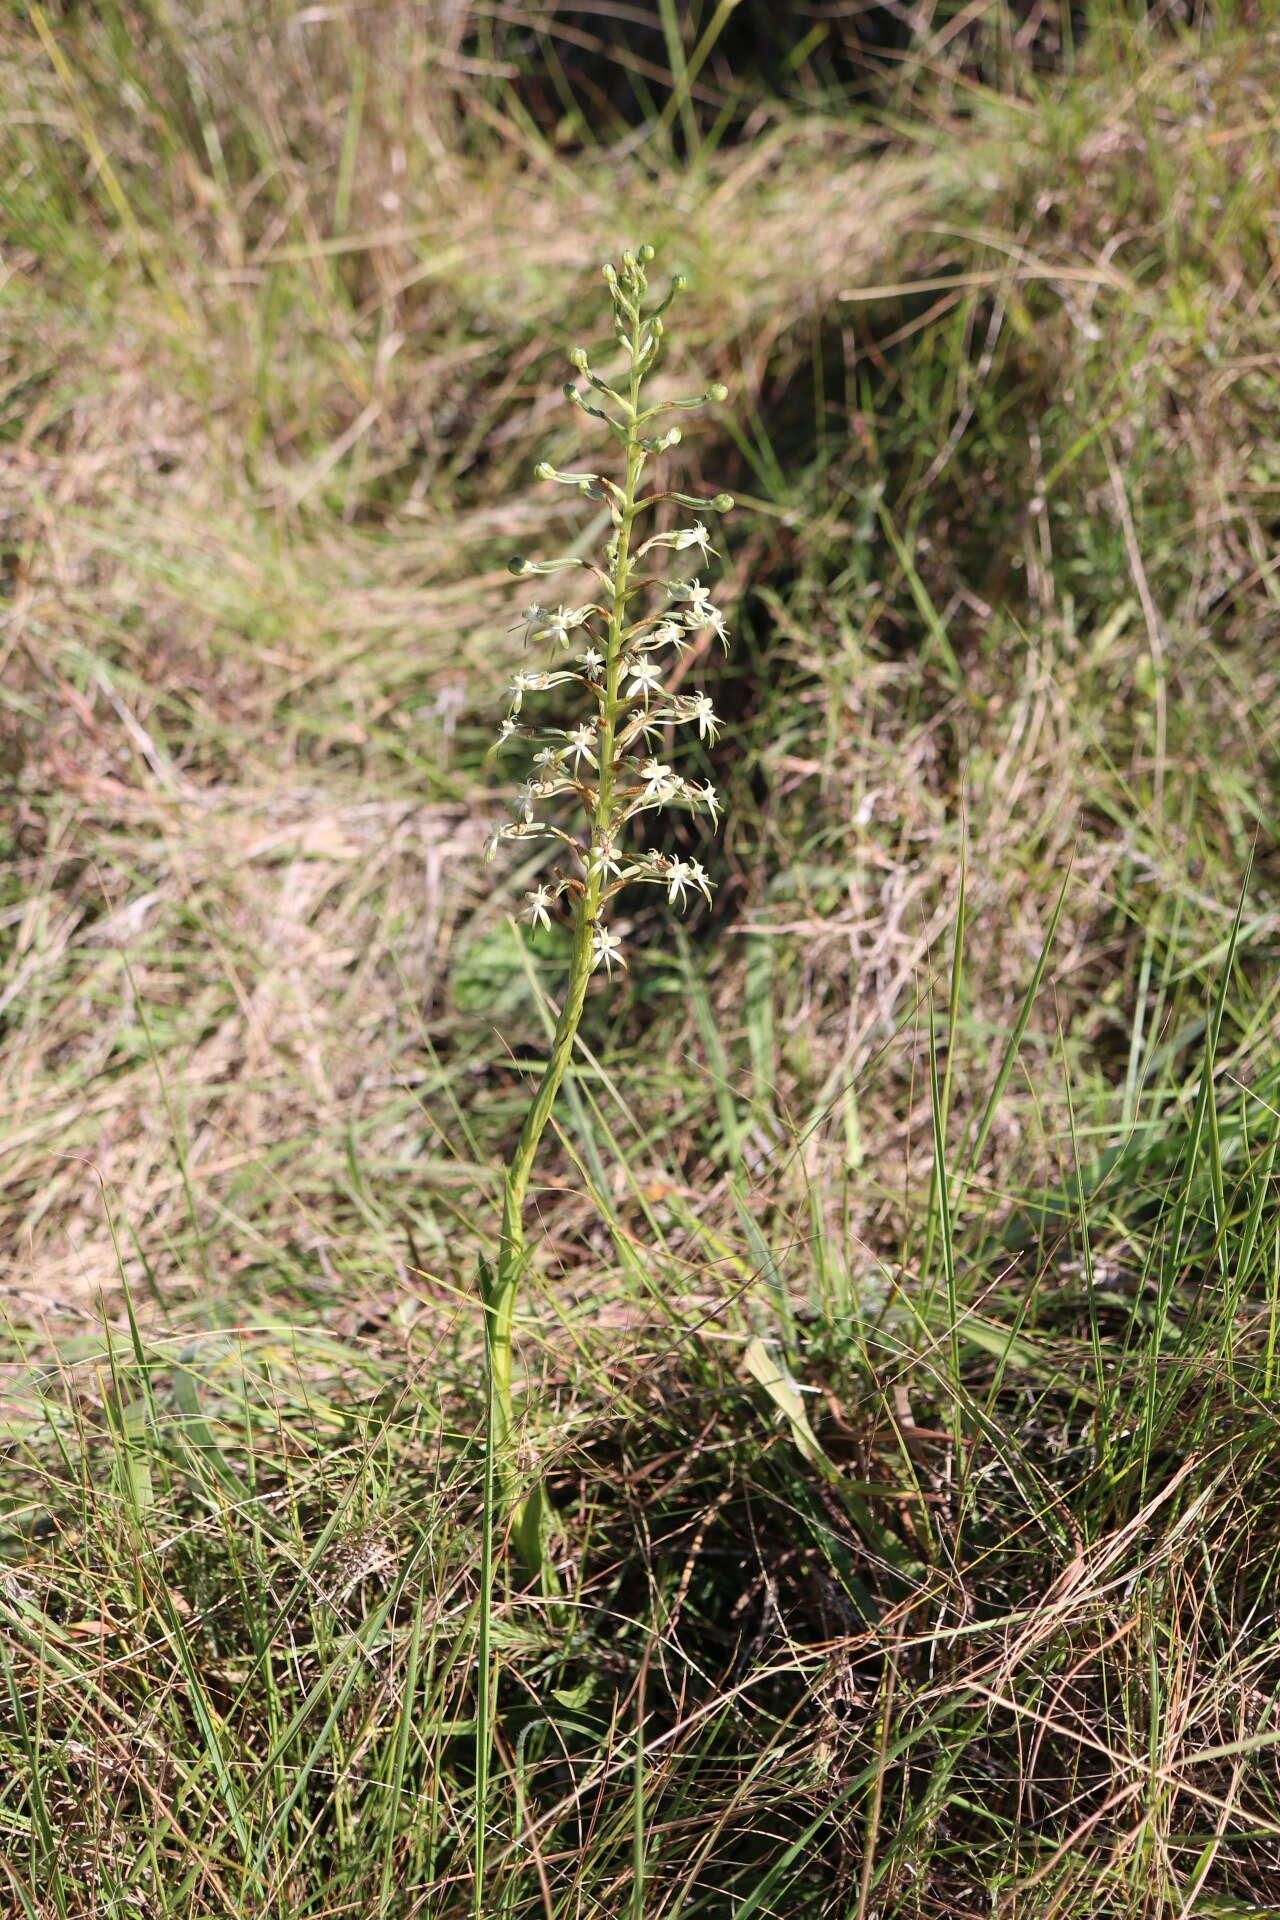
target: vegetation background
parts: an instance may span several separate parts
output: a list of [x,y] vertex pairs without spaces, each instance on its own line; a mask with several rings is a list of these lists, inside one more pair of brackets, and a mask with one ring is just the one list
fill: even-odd
[[[1280,1913],[1277,1058],[1280,711],[1280,28],[1268,0],[1145,9],[1116,0],[622,4],[49,0],[0,20],[0,835],[0,1207],[6,1364],[0,1380],[0,1908],[16,1916],[521,1916],[1174,1917]],[[493,1773],[476,1775],[484,1392],[474,1263],[495,1237],[500,1171],[539,1054],[562,947],[509,921],[539,858],[481,872],[478,852],[506,797],[485,756],[518,641],[507,556],[590,537],[531,467],[577,457],[577,421],[558,399],[567,349],[601,335],[604,258],[644,239],[692,279],[670,377],[731,390],[674,472],[739,497],[725,540],[736,649],[689,665],[733,724],[702,765],[728,797],[711,911],[634,913],[626,984],[600,992],[540,1199],[541,1251],[522,1326],[528,1456],[552,1470],[574,1628],[512,1591],[489,1622],[499,1665]]]

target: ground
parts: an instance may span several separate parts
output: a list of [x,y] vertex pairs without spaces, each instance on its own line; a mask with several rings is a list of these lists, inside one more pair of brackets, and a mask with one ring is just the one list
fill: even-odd
[[[1250,16],[1140,27],[1100,6],[1071,45],[977,8],[850,76],[813,52],[782,80],[680,31],[632,60],[498,11],[112,4],[18,9],[1,29],[0,770],[8,791],[0,948],[5,1593],[0,1846],[15,1914],[1006,1914],[1266,1914],[1275,1878],[1274,1698],[1277,999],[1279,39]],[[580,1064],[540,1167],[534,1268],[520,1315],[526,1471],[550,1472],[568,1616],[484,1556],[477,1256],[493,1248],[501,1176],[555,1002],[564,942],[511,924],[538,858],[480,858],[517,774],[490,751],[528,596],[506,562],[598,539],[590,508],[532,473],[602,455],[560,395],[570,348],[607,338],[601,262],[643,239],[691,283],[671,318],[671,384],[729,388],[672,460],[676,484],[738,498],[716,544],[734,644],[686,663],[729,723],[693,764],[726,798],[718,835],[672,834],[717,880],[711,909],[630,911],[628,976],[593,992]],[[477,1791],[476,1633],[487,1615],[498,1669],[492,1773]],[[474,1893],[477,1800],[488,1865]]]

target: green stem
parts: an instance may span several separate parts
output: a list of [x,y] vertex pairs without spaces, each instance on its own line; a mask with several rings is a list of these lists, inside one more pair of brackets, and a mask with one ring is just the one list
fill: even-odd
[[[592,937],[598,921],[607,874],[601,858],[590,863],[577,903],[568,980],[546,1067],[525,1119],[505,1177],[498,1268],[484,1288],[489,1367],[491,1433],[503,1503],[511,1518],[512,1539],[529,1576],[546,1579],[544,1542],[547,1508],[541,1481],[522,1498],[513,1457],[512,1342],[516,1296],[528,1261],[523,1214],[538,1148],[571,1061],[592,968]],[[599,779],[592,819],[592,848],[599,855],[611,823],[615,777],[616,738],[631,556],[630,547],[645,450],[637,443],[639,319],[632,330],[632,369],[627,414],[626,467],[614,556],[600,733]]]

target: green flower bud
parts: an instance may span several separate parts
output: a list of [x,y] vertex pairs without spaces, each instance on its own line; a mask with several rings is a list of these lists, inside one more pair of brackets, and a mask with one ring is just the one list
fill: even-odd
[[709,504],[712,510],[723,513],[731,511],[735,504],[734,498],[726,492],[722,492],[714,497]]
[[538,463],[534,470],[536,479],[545,481],[554,478],[556,472],[549,462],[544,461]]
[[570,352],[568,357],[571,364],[580,371],[586,372],[588,363],[588,358],[586,350],[580,347],[575,347]]
[[638,250],[638,259],[643,264],[647,264],[652,261],[655,255],[655,249],[651,244],[645,243]]
[[507,562],[507,569],[511,574],[519,576],[532,570],[530,562],[522,556],[515,556]]
[[717,382],[708,388],[705,396],[708,401],[715,402],[723,402],[727,397],[728,389],[723,383]]
[[688,283],[687,276],[680,273],[674,273],[671,279],[670,286],[672,293],[681,293],[687,289]]

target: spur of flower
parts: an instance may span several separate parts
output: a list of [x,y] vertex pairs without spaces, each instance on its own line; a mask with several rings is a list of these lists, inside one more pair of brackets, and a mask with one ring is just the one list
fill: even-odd
[[727,398],[718,382],[696,396],[650,399],[646,388],[663,352],[666,311],[685,283],[676,275],[662,300],[650,300],[646,272],[654,251],[644,246],[603,269],[612,311],[614,346],[598,366],[582,348],[569,355],[577,377],[563,388],[568,400],[612,439],[614,474],[538,466],[537,478],[575,490],[606,511],[608,527],[599,559],[513,560],[511,572],[535,580],[576,569],[590,577],[589,598],[529,603],[517,622],[531,658],[512,674],[497,745],[525,756],[511,820],[490,834],[486,859],[510,841],[548,843],[548,865],[521,910],[533,927],[545,929],[566,914],[573,932],[567,979],[551,1048],[506,1172],[497,1262],[482,1272],[491,1384],[492,1430],[516,1548],[530,1572],[546,1577],[546,1504],[540,1485],[522,1493],[515,1484],[511,1387],[512,1316],[519,1280],[527,1266],[523,1213],[537,1150],[570,1063],[590,978],[598,970],[608,979],[627,962],[612,903],[628,888],[646,884],[664,889],[667,904],[682,911],[693,897],[711,900],[712,880],[699,860],[629,845],[639,817],[669,807],[718,820],[717,789],[680,771],[686,754],[716,743],[720,723],[706,691],[680,692],[673,683],[697,637],[709,631],[727,646],[728,626],[702,578],[667,574],[673,556],[694,553],[704,567],[716,556],[704,516],[728,511],[730,496],[693,497],[670,486],[664,466],[651,484],[645,472],[681,443],[681,429],[661,420]]

